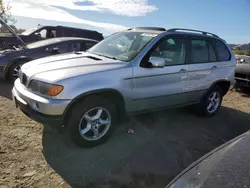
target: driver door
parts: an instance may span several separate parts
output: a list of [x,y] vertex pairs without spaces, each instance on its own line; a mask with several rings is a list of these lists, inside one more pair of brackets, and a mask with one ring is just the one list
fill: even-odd
[[180,105],[188,101],[185,99],[186,81],[187,75],[186,54],[186,39],[177,37],[167,37],[156,44],[151,51],[152,51],[149,57],[160,57],[165,59],[165,67],[161,68],[147,68],[139,66],[134,68],[133,89],[133,103],[131,111],[140,111],[147,110],[164,107],[176,105]]

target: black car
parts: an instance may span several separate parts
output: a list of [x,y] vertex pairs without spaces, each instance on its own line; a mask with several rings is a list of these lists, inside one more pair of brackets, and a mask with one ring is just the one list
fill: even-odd
[[250,187],[250,146],[249,148],[250,140],[250,132],[248,132],[243,134],[232,140],[212,151],[197,161],[192,164],[185,170],[176,177],[166,188],[246,188]]
[[22,40],[9,26],[5,25],[12,34],[19,40],[22,45],[18,47],[13,47],[12,49],[8,49],[0,51],[0,78],[3,78],[7,80],[13,81],[17,78],[20,67],[25,63],[32,60],[40,58],[57,54],[66,53],[70,52],[85,51],[97,43],[98,41],[90,39],[83,38],[69,37],[56,38],[44,40],[32,43],[26,45]]
[[[60,26],[37,26],[37,27],[29,29],[18,35],[26,44],[46,39],[54,38],[59,37],[78,37],[91,39],[95,40],[100,41],[103,39],[103,35],[100,33],[96,31],[84,29],[70,27]],[[0,49],[5,49],[12,48],[13,46],[17,46],[21,43],[20,42],[16,37],[10,34],[1,34],[0,37]]]

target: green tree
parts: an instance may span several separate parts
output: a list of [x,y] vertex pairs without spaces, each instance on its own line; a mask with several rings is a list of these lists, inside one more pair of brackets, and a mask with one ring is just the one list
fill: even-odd
[[8,4],[4,4],[3,0],[0,0],[0,19],[1,19],[6,23],[13,25],[15,25],[16,21],[12,16],[10,12],[11,6]]

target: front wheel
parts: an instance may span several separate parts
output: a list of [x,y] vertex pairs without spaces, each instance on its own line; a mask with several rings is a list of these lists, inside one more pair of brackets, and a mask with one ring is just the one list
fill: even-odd
[[215,115],[218,111],[220,109],[223,97],[222,92],[220,88],[221,87],[215,86],[209,90],[201,102],[199,106],[200,107],[198,112],[200,115],[207,116],[211,116]]
[[102,97],[96,96],[91,96],[80,102],[74,105],[65,130],[69,133],[71,138],[77,145],[85,147],[94,146],[98,145],[106,141],[110,136],[113,130],[116,119],[115,107],[109,101]]
[[8,79],[10,82],[14,82],[18,77],[18,74],[21,67],[25,62],[21,61],[19,62],[13,63],[10,67],[8,73]]

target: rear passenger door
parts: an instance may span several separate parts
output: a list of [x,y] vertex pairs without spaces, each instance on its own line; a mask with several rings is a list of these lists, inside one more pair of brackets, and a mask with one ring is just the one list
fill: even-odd
[[189,57],[187,62],[188,66],[187,71],[186,92],[190,93],[190,95],[188,95],[189,99],[188,99],[190,102],[199,100],[201,97],[203,95],[213,82],[217,80],[217,76],[214,74],[218,68],[217,56],[215,50],[213,41],[208,38],[192,38],[190,37],[188,41]]

